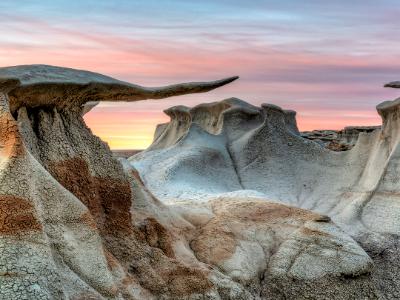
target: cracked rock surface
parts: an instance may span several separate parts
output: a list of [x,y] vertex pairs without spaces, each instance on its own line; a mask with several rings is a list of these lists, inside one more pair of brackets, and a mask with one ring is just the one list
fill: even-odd
[[349,151],[335,152],[301,136],[296,125],[295,112],[269,104],[256,107],[234,98],[193,108],[181,106],[166,110],[172,121],[157,127],[153,145],[127,160],[115,157],[105,143],[91,133],[81,117],[100,101],[132,101],[162,98],[189,93],[205,92],[231,82],[237,77],[209,82],[186,83],[157,88],[145,88],[91,72],[41,65],[0,68],[0,299],[333,299],[394,299],[399,297],[398,234],[399,230],[397,165],[398,137],[398,102],[385,102],[377,108],[384,122],[381,128],[358,134],[353,148]]

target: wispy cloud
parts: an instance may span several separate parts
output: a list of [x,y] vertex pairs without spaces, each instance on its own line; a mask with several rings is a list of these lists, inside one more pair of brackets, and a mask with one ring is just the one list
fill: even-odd
[[48,0],[2,0],[0,4],[0,65],[43,63],[93,70],[143,85],[159,85],[182,81],[214,79],[230,75],[241,75],[241,80],[231,85],[204,95],[194,95],[160,101],[139,102],[124,106],[124,112],[115,110],[115,104],[102,104],[87,116],[87,121],[94,131],[117,147],[135,147],[139,143],[122,137],[120,146],[117,141],[121,136],[140,135],[140,147],[150,142],[155,123],[167,120],[161,111],[169,106],[183,103],[190,105],[236,96],[253,103],[271,102],[299,111],[299,125],[304,129],[315,127],[339,128],[346,124],[353,125],[380,122],[373,108],[378,102],[396,97],[395,91],[381,88],[384,82],[398,79],[400,66],[400,40],[396,38],[398,34],[400,8],[395,0],[317,1],[281,1],[207,0],[197,2],[180,0],[158,1],[121,1],[89,0],[82,1]]

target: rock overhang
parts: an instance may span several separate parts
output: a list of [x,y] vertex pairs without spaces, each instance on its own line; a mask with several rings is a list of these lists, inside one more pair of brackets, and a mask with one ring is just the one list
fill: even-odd
[[178,96],[193,93],[199,93],[206,92],[230,83],[239,78],[236,76],[209,82],[193,82],[170,85],[162,87],[145,87],[118,80],[114,78],[97,73],[81,70],[45,65],[24,65],[0,68],[0,92],[8,94],[10,105],[10,109],[12,113],[24,106],[33,108],[38,107],[55,107],[61,109],[81,109],[85,110],[86,103],[91,102],[91,105],[96,102],[103,101],[124,101],[128,102],[151,99],[161,99],[174,96]]

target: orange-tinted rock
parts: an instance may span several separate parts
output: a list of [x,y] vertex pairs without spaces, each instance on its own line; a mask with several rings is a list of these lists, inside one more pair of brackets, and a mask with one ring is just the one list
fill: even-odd
[[23,234],[31,232],[40,231],[43,229],[41,224],[36,215],[35,208],[33,204],[29,200],[18,197],[11,196],[5,195],[0,195],[0,235],[16,235]]

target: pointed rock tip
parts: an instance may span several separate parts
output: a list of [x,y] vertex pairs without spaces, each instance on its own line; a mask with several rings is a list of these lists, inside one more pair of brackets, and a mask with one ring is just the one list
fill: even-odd
[[238,77],[240,76],[231,76],[233,77],[229,77],[215,81],[214,83],[216,86],[217,87],[223,86],[228,84],[240,78]]
[[400,88],[400,81],[394,81],[392,82],[387,83],[383,86],[385,87],[394,88]]
[[240,78],[239,76],[231,76],[233,77],[229,77],[225,79],[227,82],[232,82]]

